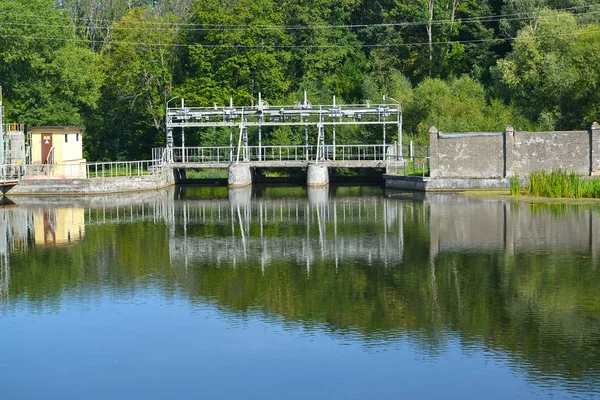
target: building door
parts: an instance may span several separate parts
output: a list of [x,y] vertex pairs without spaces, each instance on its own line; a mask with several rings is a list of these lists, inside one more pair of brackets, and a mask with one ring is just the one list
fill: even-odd
[[52,147],[52,135],[50,134],[44,134],[46,133],[42,134],[42,145],[41,149],[42,149],[41,159],[43,164],[49,163],[53,163],[53,157],[51,156],[49,157]]

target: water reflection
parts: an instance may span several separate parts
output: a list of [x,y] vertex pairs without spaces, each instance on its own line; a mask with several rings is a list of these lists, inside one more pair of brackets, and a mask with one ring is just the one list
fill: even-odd
[[227,198],[195,199],[181,198],[174,207],[176,227],[170,238],[171,257],[175,260],[185,260],[186,265],[192,260],[236,267],[240,261],[246,263],[250,260],[258,260],[262,267],[276,260],[284,261],[288,260],[305,265],[308,272],[314,261],[334,260],[336,265],[347,260],[354,262],[364,262],[400,263],[403,255],[403,244],[401,222],[402,208],[398,202],[391,203],[380,196],[362,197],[337,197],[329,199],[329,188],[307,188],[304,197],[253,197],[252,188],[229,190]]
[[516,371],[524,370],[531,379],[560,379],[587,393],[598,394],[598,377],[600,373],[600,253],[600,215],[598,206],[555,206],[476,199],[455,195],[411,195],[392,193],[383,196],[379,188],[249,188],[228,191],[222,188],[178,188],[140,195],[104,196],[69,199],[18,199],[15,206],[0,209],[3,229],[0,238],[0,294],[6,305],[17,305],[26,298],[34,308],[50,299],[65,299],[65,293],[76,292],[80,297],[95,291],[137,292],[152,286],[168,298],[181,298],[194,305],[218,304],[221,311],[237,317],[262,318],[291,328],[324,329],[336,337],[379,348],[407,340],[427,355],[440,356],[458,342],[465,353],[480,348],[494,359],[510,363]]

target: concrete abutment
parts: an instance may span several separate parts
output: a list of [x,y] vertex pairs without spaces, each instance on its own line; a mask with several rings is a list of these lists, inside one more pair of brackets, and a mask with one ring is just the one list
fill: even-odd
[[238,163],[236,164],[231,164],[228,169],[228,187],[233,188],[245,187],[252,184],[252,173],[251,168],[249,164],[243,163]]
[[328,167],[324,165],[315,163],[310,163],[307,168],[307,186],[324,186],[329,184],[329,178]]

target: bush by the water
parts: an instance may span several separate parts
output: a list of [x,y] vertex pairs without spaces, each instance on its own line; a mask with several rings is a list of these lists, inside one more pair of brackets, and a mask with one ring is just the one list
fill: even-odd
[[[530,174],[530,184],[525,190],[526,193],[535,196],[555,198],[600,198],[600,178],[585,179],[572,172],[568,172],[559,170],[549,173],[544,171]],[[511,192],[514,196],[513,185],[511,180]]]

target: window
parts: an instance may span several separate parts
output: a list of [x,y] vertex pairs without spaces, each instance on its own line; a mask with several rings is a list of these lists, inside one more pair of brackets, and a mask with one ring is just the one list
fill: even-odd
[[77,133],[76,136],[76,140],[78,143],[79,139],[79,133]]
[[64,140],[65,138],[65,143],[69,142],[68,141],[68,134],[65,134]]

